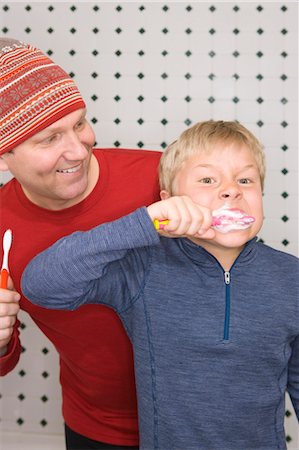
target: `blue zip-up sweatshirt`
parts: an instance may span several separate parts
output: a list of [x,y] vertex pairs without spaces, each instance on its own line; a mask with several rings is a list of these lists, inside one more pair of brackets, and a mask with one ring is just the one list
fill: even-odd
[[59,241],[32,261],[23,274],[22,287],[25,295],[40,306],[57,309],[75,309],[86,303],[100,303],[112,307],[120,316],[133,345],[134,352],[140,428],[141,449],[152,450],[273,450],[286,448],[284,430],[285,394],[287,389],[299,416],[299,313],[298,258],[273,249],[253,239],[246,246],[235,262],[229,273],[224,271],[216,259],[202,248],[185,238],[172,239],[158,236],[144,207],[128,216],[85,232],[78,232]]

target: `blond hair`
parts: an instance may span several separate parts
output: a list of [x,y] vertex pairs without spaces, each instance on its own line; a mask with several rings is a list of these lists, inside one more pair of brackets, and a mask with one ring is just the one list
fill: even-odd
[[198,152],[211,150],[216,143],[220,142],[228,144],[233,143],[237,143],[241,145],[246,145],[251,151],[256,161],[259,170],[262,189],[264,185],[265,171],[265,158],[263,146],[249,130],[237,122],[229,121],[211,121],[200,122],[191,127],[183,132],[176,141],[169,145],[163,154],[160,161],[159,172],[160,186],[161,190],[165,190],[172,194],[174,181],[177,173],[185,161]]

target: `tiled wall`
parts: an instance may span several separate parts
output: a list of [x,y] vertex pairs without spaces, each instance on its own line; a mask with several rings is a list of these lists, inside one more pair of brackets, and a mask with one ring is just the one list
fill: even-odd
[[[182,130],[200,120],[213,119],[238,120],[256,134],[266,147],[267,163],[267,178],[265,192],[265,224],[260,236],[267,244],[298,255],[298,2],[124,2],[10,2],[1,1],[0,6],[0,32],[2,36],[15,37],[40,47],[74,76],[88,105],[90,119],[95,127],[98,146],[164,149]],[[60,432],[62,428],[60,413],[60,395],[58,381],[57,357],[53,348],[26,316],[22,315],[23,326],[22,335],[23,344],[26,349],[17,368],[1,382],[2,427],[9,430],[20,429],[31,431]],[[289,448],[298,449],[298,429],[289,402],[286,422]],[[1,179],[4,183],[8,178],[2,174]]]

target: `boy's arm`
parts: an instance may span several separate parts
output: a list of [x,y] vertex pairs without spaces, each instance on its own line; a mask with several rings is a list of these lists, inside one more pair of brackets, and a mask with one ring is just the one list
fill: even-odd
[[[127,250],[159,244],[159,237],[145,208],[141,208],[132,213],[115,221],[101,225],[85,232],[77,232],[58,241],[52,246],[37,256],[29,264],[22,275],[22,289],[25,296],[33,302],[43,307],[55,309],[75,309],[85,303],[96,303],[103,299],[102,303],[106,303],[106,298],[115,298],[124,293],[131,275],[138,271],[143,261],[139,261],[137,251],[135,260],[133,253]],[[123,258],[130,252],[130,267],[126,266],[126,258]]]
[[299,336],[297,336],[292,345],[292,355],[290,359],[289,365],[288,386],[288,390],[293,406],[297,416],[299,422]]

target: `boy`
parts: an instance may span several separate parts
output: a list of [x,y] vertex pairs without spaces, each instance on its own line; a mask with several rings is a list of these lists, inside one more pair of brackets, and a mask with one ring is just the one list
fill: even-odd
[[[270,450],[286,448],[283,428],[285,392],[289,392],[296,411],[299,416],[299,362],[298,259],[257,242],[256,237],[263,223],[262,193],[265,171],[263,149],[254,136],[242,126],[234,122],[208,121],[196,125],[187,130],[166,151],[160,162],[161,201],[140,209],[125,217],[83,233],[76,233],[62,240],[32,261],[23,274],[23,289],[26,296],[45,308],[76,309],[88,301],[109,305],[119,314],[133,343],[137,388],[141,449],[182,450]],[[213,211],[223,208],[229,213],[237,211],[243,217],[253,217],[254,221],[247,225],[223,229],[213,226]],[[164,229],[156,231],[152,222],[156,219],[168,219]]]

